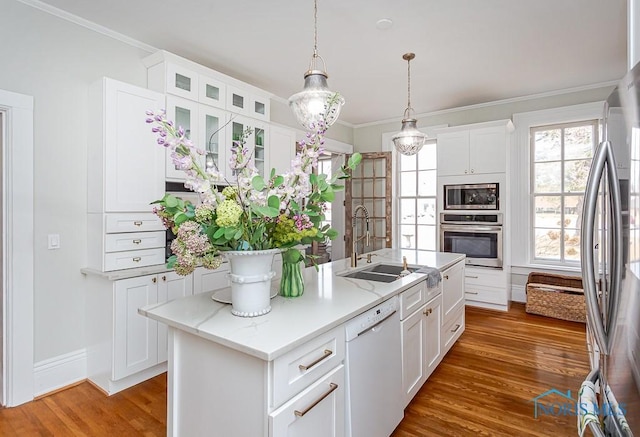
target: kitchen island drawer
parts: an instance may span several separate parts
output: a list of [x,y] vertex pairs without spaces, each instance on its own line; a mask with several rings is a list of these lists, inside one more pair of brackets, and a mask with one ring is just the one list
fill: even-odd
[[270,382],[273,386],[271,403],[271,407],[276,408],[320,378],[331,369],[339,365],[345,359],[345,333],[342,325],[301,345],[282,356],[275,359],[271,364],[272,377]]
[[460,305],[455,311],[450,321],[443,327],[442,336],[443,353],[446,353],[463,333],[465,328],[465,305]]
[[106,234],[105,239],[105,252],[114,252],[135,250],[157,248],[164,248],[166,243],[166,233],[162,231],[155,231],[151,232],[118,233],[114,234]]
[[137,250],[121,252],[116,252],[106,253],[104,257],[104,270],[109,271],[164,264],[165,262],[165,249],[163,248]]

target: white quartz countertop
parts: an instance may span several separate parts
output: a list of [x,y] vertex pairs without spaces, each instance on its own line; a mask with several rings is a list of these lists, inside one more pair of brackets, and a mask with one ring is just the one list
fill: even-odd
[[[217,302],[210,299],[214,292],[207,292],[141,308],[139,313],[155,320],[261,359],[270,361],[311,339],[337,326],[425,279],[425,274],[413,273],[390,283],[385,283],[342,277],[338,275],[349,270],[356,270],[379,263],[401,264],[403,255],[407,257],[408,264],[433,267],[442,271],[465,258],[460,254],[406,250],[383,249],[375,252],[377,256],[372,257],[372,265],[361,259],[357,268],[351,268],[349,258],[320,265],[318,271],[311,267],[304,270],[305,290],[302,296],[295,298],[274,297],[271,301],[272,311],[265,315],[251,318],[238,317],[231,314],[231,305]],[[277,288],[279,281],[274,281],[272,286]]]

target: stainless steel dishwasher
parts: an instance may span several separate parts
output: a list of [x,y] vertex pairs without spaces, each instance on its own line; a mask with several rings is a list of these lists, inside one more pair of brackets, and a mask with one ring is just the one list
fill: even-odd
[[346,332],[346,379],[347,383],[346,424],[346,435],[353,437],[388,437],[402,420],[404,412],[402,406],[402,381],[400,319],[398,310],[399,298],[395,296],[390,299],[347,322],[345,326]]

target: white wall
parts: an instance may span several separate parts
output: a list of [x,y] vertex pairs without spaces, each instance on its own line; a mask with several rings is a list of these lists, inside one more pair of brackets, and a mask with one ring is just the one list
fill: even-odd
[[[104,75],[141,86],[146,86],[146,70],[140,61],[148,53],[13,0],[0,0],[0,57],[2,64],[0,71],[0,89],[26,94],[34,97],[34,316],[34,362],[38,362],[84,348],[84,287],[80,269],[86,264],[86,146],[88,118],[87,86]],[[60,234],[61,250],[47,250],[47,236],[50,232]]]

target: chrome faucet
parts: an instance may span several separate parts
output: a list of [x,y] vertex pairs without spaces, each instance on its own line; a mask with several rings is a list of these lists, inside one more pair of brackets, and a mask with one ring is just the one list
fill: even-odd
[[[364,205],[357,205],[354,211],[352,222],[353,231],[352,240],[353,238],[351,257],[351,267],[357,267],[358,254],[357,253],[357,243],[365,237],[365,245],[368,247],[370,244],[369,219],[369,213]],[[358,213],[361,209],[363,211],[366,224],[366,234],[356,238],[356,221]]]

